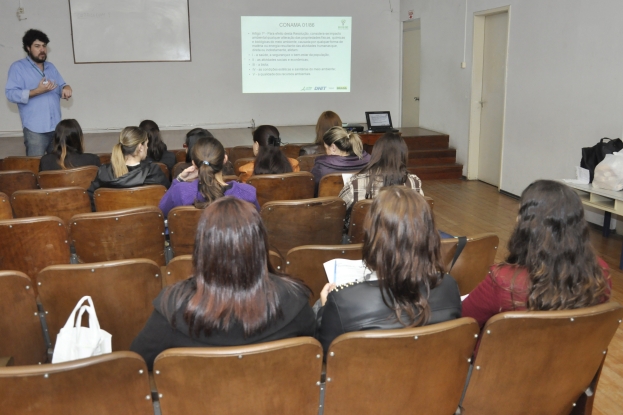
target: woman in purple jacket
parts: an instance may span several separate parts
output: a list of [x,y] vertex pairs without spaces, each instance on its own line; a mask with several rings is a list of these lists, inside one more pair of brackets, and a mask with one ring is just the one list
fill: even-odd
[[253,186],[236,182],[224,183],[222,169],[227,160],[225,149],[217,139],[212,137],[203,137],[198,139],[192,149],[191,156],[192,165],[183,171],[173,181],[170,188],[165,194],[159,203],[159,207],[166,217],[171,209],[177,206],[193,205],[198,208],[202,209],[219,198],[225,196],[231,196],[254,204],[258,211],[259,207],[256,196],[256,190]]

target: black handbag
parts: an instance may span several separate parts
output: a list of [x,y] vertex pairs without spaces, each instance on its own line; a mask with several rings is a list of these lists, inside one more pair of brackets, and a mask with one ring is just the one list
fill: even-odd
[[603,138],[597,144],[592,147],[586,147],[582,148],[582,157],[580,166],[590,171],[590,182],[592,182],[594,177],[594,171],[597,165],[604,159],[607,154],[612,154],[623,149],[623,142],[620,138],[615,139]]

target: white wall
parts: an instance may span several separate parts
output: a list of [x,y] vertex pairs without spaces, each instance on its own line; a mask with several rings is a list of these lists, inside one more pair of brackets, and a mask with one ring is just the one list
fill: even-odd
[[[623,3],[619,0],[559,0],[537,1],[515,0],[401,0],[401,21],[409,20],[409,10],[413,11],[413,18],[421,18],[421,65],[420,126],[450,134],[451,145],[457,148],[457,158],[466,173],[471,85],[473,18],[474,13],[510,4],[509,36],[505,128],[501,189],[518,195],[529,183],[540,178],[560,179],[574,177],[574,166],[579,165],[582,147],[594,145],[601,137],[621,137],[623,109],[623,26],[620,21],[623,14]],[[466,69],[460,69],[463,53],[466,5],[467,9]]]
[[[211,128],[247,127],[253,117],[256,124],[293,125],[313,125],[322,111],[331,109],[339,113],[345,122],[360,122],[365,120],[364,111],[387,110],[399,114],[400,66],[400,34],[399,1],[361,0],[340,1],[322,0],[303,2],[284,0],[190,1],[190,18],[192,63],[136,63],[74,64],[73,59],[68,0],[21,0],[27,20],[19,22],[15,14],[19,4],[18,0],[0,0],[0,66],[4,79],[11,63],[25,56],[21,48],[21,37],[28,28],[37,28],[45,32],[51,40],[48,57],[75,91],[69,103],[63,102],[63,118],[77,118],[85,131],[103,131],[136,124],[145,117],[155,120],[162,129],[189,129],[199,125]],[[240,15],[274,15],[293,16],[344,15],[353,16],[351,93],[298,94],[241,94]],[[0,137],[19,134],[21,126],[16,106],[5,99],[0,108]]]

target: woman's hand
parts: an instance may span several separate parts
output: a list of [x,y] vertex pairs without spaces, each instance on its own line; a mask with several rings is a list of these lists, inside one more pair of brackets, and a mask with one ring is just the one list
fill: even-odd
[[336,288],[336,284],[332,283],[327,283],[323,288],[320,294],[321,305],[324,306],[327,300],[328,295],[332,290]]
[[198,176],[198,169],[193,165],[191,165],[191,166],[182,171],[178,176],[178,180],[185,181],[191,181],[195,180]]

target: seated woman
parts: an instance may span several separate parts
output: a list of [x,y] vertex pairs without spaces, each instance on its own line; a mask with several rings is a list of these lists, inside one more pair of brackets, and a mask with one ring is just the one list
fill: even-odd
[[314,335],[315,315],[308,303],[309,289],[301,283],[275,271],[269,260],[269,250],[266,232],[259,214],[251,204],[232,197],[223,197],[208,206],[202,214],[196,234],[195,249],[192,260],[194,273],[190,278],[163,289],[153,303],[155,309],[142,330],[134,340],[130,349],[144,357],[150,370],[157,355],[164,350],[176,347],[232,346],[258,343],[293,337]]
[[492,266],[487,276],[469,295],[463,302],[463,316],[475,318],[482,329],[489,318],[501,312],[519,310],[558,310],[582,308],[606,302],[611,295],[611,282],[607,264],[595,255],[590,241],[588,227],[584,217],[584,209],[579,197],[572,189],[562,183],[546,180],[539,180],[526,187],[521,197],[517,223],[508,243],[509,253],[504,263]]
[[423,197],[405,186],[392,186],[382,190],[374,201],[364,223],[365,231],[363,250],[363,259],[368,268],[376,272],[377,279],[336,287],[331,284],[326,284],[319,296],[322,306],[319,311],[316,338],[322,343],[325,353],[336,337],[347,332],[376,329],[392,329],[404,327],[413,327],[437,323],[461,317],[461,301],[457,283],[449,274],[445,274],[440,251],[440,240],[430,208]]
[[147,157],[148,139],[148,133],[139,127],[131,126],[123,129],[120,134],[119,141],[113,148],[111,156],[111,163],[100,166],[96,177],[89,187],[88,192],[93,202],[93,192],[101,187],[112,188],[127,188],[148,185],[162,185],[169,188],[170,182],[158,165],[151,163],[140,163]]
[[394,185],[402,185],[410,188],[419,193],[423,196],[420,179],[407,171],[408,149],[406,144],[399,134],[392,133],[385,133],[375,144],[373,153],[368,164],[358,173],[352,176],[350,181],[346,183],[339,195],[345,202],[347,206],[347,221],[353,206],[358,200],[375,198],[381,188]]
[[255,161],[246,164],[240,167],[239,180],[245,184],[252,175],[267,174],[280,174],[300,171],[298,160],[289,158],[284,155],[280,148],[281,142],[278,129],[271,125],[260,125],[253,133],[253,152],[256,157]]
[[359,136],[355,133],[350,133],[341,127],[331,127],[323,136],[324,145],[327,155],[317,157],[311,172],[314,176],[315,182],[317,187],[322,177],[327,174],[332,173],[350,173],[361,170],[370,160],[370,155],[363,150],[363,144]]
[[301,147],[299,155],[324,154],[324,145],[323,136],[326,131],[335,126],[342,126],[342,122],[338,114],[332,111],[324,111],[317,120],[316,128],[315,126],[316,138],[314,144]]
[[173,180],[171,187],[165,194],[158,205],[166,218],[171,209],[177,206],[193,205],[198,208],[204,208],[211,203],[224,196],[232,196],[254,204],[258,211],[259,207],[256,196],[256,189],[250,185],[236,182],[224,183],[222,169],[227,159],[223,146],[217,139],[210,137],[202,137],[195,142],[192,148],[191,161],[192,165],[181,173],[178,177]]
[[147,156],[143,162],[160,162],[166,165],[171,173],[176,162],[176,158],[174,153],[167,151],[167,145],[162,140],[158,125],[153,120],[143,120],[138,126],[146,131],[147,131],[149,138]]
[[84,153],[84,144],[83,133],[79,124],[75,119],[64,119],[57,124],[53,141],[53,151],[41,157],[39,171],[62,170],[91,165],[100,166],[100,159],[96,154]]

